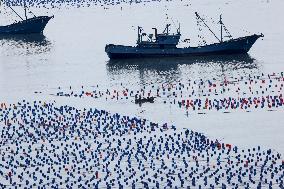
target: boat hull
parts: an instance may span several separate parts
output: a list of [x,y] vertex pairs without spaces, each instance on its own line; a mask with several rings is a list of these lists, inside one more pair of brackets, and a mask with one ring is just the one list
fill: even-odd
[[46,25],[51,18],[53,18],[54,17],[44,16],[38,16],[40,17],[36,17],[21,21],[10,25],[4,26],[0,26],[0,35],[8,35],[23,34],[27,34],[42,33]]
[[105,50],[108,55],[110,59],[133,58],[156,57],[172,57],[189,56],[206,55],[229,54],[238,54],[247,53],[258,38],[264,35],[252,35],[248,36],[239,38],[209,45],[197,47],[175,48],[162,49],[158,48],[143,48],[128,46],[117,45],[109,44],[111,45],[106,45]]

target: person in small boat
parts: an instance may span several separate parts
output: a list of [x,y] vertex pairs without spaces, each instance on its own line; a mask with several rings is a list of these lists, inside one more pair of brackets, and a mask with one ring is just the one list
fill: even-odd
[[152,97],[142,98],[140,94],[138,99],[138,95],[136,93],[135,98],[135,103],[138,104],[146,103],[147,102],[154,103],[154,97]]

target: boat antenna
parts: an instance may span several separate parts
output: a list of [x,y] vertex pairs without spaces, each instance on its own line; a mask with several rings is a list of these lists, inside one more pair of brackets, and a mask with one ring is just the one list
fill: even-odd
[[201,18],[197,12],[195,12],[196,17],[201,20],[204,24],[214,36],[219,42],[222,42],[210,28],[206,23],[204,20],[204,19]]
[[18,16],[21,20],[25,20],[11,7],[8,3],[7,6]]

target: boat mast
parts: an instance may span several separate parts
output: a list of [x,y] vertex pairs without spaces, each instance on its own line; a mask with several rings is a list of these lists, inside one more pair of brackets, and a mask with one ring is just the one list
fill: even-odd
[[180,34],[181,33],[180,30],[181,27],[179,22],[179,26],[177,30],[177,34]]
[[141,38],[140,34],[141,28],[142,27],[138,26],[138,29],[137,34],[138,34],[137,38],[138,36],[137,40],[137,44],[138,44],[142,41]]
[[221,26],[221,42],[223,42],[223,28],[222,15],[220,15],[220,21],[219,22]]
[[26,1],[24,0],[24,6],[25,16],[26,21],[27,19],[26,6]]
[[155,33],[154,32],[155,36],[155,40],[157,40],[157,28],[151,28],[153,29]]
[[222,42],[210,28],[206,23],[199,15],[196,11],[195,14],[196,15],[198,19],[200,19],[209,30],[219,42]]

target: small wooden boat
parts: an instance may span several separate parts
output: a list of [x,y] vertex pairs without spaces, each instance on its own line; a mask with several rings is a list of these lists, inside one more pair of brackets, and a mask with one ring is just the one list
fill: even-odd
[[144,98],[138,97],[140,98],[135,98],[135,104],[140,104],[149,102],[150,103],[154,103],[154,97],[150,97]]

